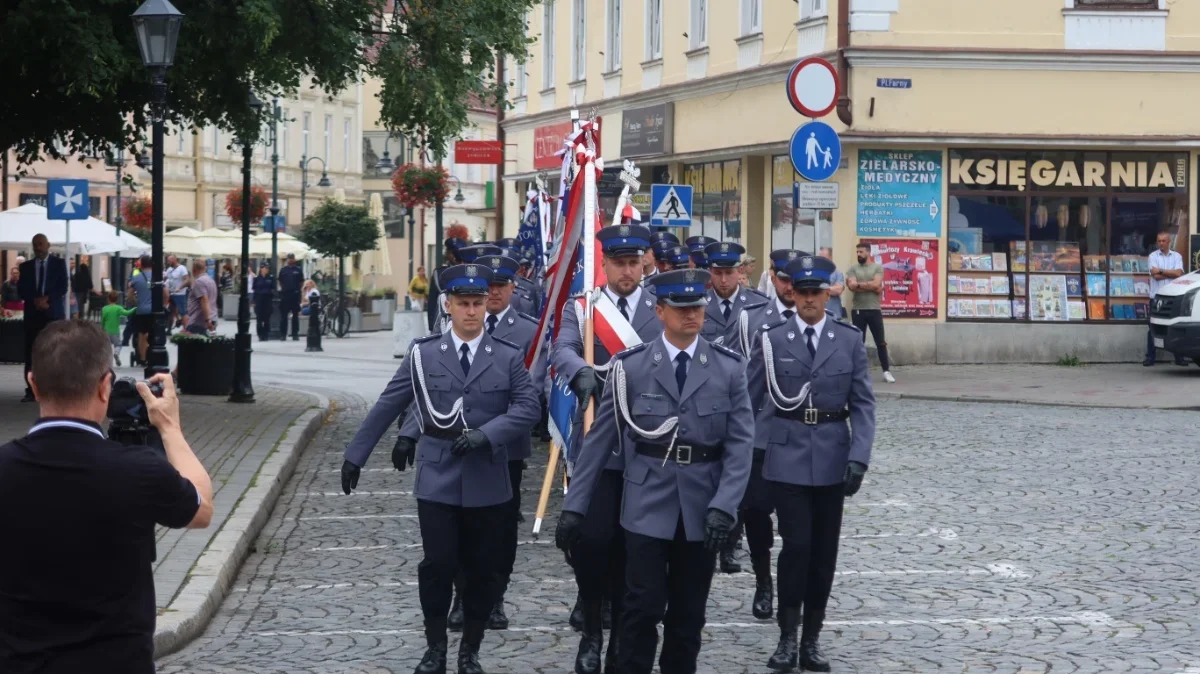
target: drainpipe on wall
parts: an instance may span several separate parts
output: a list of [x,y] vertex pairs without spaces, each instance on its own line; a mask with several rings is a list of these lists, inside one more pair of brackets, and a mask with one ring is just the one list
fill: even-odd
[[845,53],[850,41],[850,0],[839,0],[837,14],[837,40],[838,62],[838,74],[841,85],[841,91],[837,103],[837,116],[847,127],[851,127],[853,122],[852,103],[849,93],[850,83],[850,68]]

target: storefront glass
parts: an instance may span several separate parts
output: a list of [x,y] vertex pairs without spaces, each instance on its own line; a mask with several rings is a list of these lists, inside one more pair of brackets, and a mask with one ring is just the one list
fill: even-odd
[[832,246],[832,212],[796,208],[793,193],[795,184],[802,179],[794,170],[788,155],[780,155],[772,157],[771,246],[772,250],[788,248],[814,252],[821,247]]
[[1188,155],[1181,153],[966,151],[951,150],[947,260],[947,314],[949,319],[1045,321],[1143,321],[1147,317],[1149,281],[1148,257],[1159,231],[1171,233],[1175,249],[1187,258]]
[[682,183],[693,186],[693,204],[692,223],[687,236],[708,236],[718,240],[741,242],[742,235],[740,207],[741,191],[741,160],[731,160],[725,162],[685,165]]

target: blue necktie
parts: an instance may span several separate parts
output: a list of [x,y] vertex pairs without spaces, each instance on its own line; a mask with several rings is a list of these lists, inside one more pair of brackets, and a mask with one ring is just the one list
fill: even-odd
[[806,343],[807,349],[810,354],[810,356],[815,358],[816,350],[813,340],[815,333],[814,327],[805,327],[804,333],[806,337]]
[[486,330],[489,335],[493,333],[496,326],[498,322],[498,317],[494,314],[489,314],[486,320],[487,326]]
[[723,307],[722,314],[723,312],[723,317],[727,322],[730,317],[731,313],[731,301],[727,299],[722,301]]
[[45,261],[40,259],[37,262],[37,287],[39,296],[45,295]]
[[685,352],[681,351],[675,358],[677,364],[675,370],[675,376],[679,392],[682,393],[687,375],[687,366],[690,356]]
[[630,318],[627,312],[628,303],[625,297],[620,297],[617,302],[618,308],[623,317],[628,321]]
[[460,358],[460,364],[463,370],[464,375],[469,374],[469,372],[471,365],[469,358],[470,349],[468,345],[464,343],[460,348],[461,357]]

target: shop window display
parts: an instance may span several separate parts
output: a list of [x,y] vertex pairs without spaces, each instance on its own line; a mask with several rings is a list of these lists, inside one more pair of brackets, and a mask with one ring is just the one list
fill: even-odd
[[742,233],[740,211],[741,189],[741,160],[688,165],[684,166],[683,183],[693,187],[693,201],[692,224],[686,236],[708,236],[721,241],[741,241]]
[[1147,257],[1159,231],[1171,232],[1175,249],[1186,255],[1187,158],[1185,154],[1000,152],[978,153],[952,150],[947,265],[947,315],[952,319],[1019,320],[1055,322],[1144,321],[1148,312],[1149,272]]
[[771,242],[771,250],[790,248],[814,252],[821,247],[832,247],[832,211],[820,211],[809,209],[800,209],[795,206],[794,185],[802,179],[795,173],[789,158],[784,154],[772,158]]

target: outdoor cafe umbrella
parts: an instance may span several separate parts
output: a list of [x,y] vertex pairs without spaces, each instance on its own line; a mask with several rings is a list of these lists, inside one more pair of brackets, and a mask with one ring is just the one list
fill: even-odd
[[200,232],[196,239],[201,244],[205,256],[214,258],[237,257],[241,255],[241,233],[233,230],[224,230],[213,227]]
[[119,254],[123,257],[135,257],[151,247],[147,243],[127,232],[121,232],[119,237],[114,226],[93,217],[73,221],[49,220],[46,207],[31,203],[0,213],[0,248],[19,248],[29,246],[35,235],[42,234],[46,236],[52,247],[65,247],[69,240],[70,248],[69,255]]
[[378,193],[372,193],[369,203],[369,214],[377,223],[377,234],[376,247],[372,250],[365,252],[362,257],[360,264],[361,273],[372,274],[376,277],[381,276],[390,276],[392,272],[388,247],[388,240],[384,225],[384,210],[382,200]]
[[[284,233],[277,233],[278,253],[281,257],[285,257],[289,254],[294,254],[298,260],[303,260],[312,253],[310,247],[291,235]],[[251,237],[250,250],[252,256],[261,256],[270,257],[272,246],[272,234],[265,232]]]

